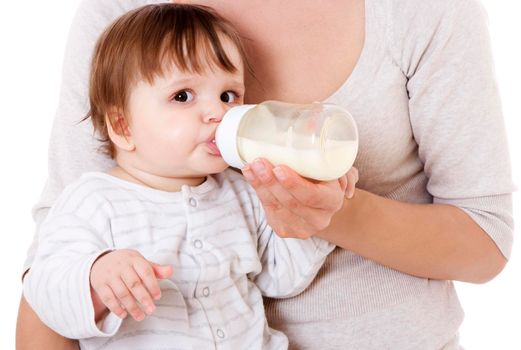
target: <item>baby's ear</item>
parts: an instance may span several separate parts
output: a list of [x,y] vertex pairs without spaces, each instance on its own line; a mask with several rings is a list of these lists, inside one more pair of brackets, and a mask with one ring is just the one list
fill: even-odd
[[122,150],[131,152],[135,149],[130,128],[128,122],[123,113],[114,110],[109,112],[105,115],[105,119],[108,131],[109,138],[114,144],[116,148]]

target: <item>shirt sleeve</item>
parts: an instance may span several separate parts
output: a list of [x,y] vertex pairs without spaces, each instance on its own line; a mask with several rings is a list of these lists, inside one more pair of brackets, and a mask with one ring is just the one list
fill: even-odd
[[84,188],[68,187],[60,197],[42,225],[39,233],[40,243],[34,262],[24,281],[24,296],[33,309],[44,323],[58,333],[68,338],[77,339],[93,337],[107,337],[115,334],[122,322],[102,322],[96,325],[90,287],[90,273],[92,265],[97,258],[113,248],[109,227],[110,219],[105,213],[104,205]]
[[[125,12],[154,1],[140,0],[122,0],[114,1],[92,0],[82,0],[77,10],[70,29],[63,59],[61,87],[58,104],[52,128],[48,152],[48,178],[38,201],[33,208],[33,218],[37,226],[36,231],[56,199],[65,187],[77,179],[82,174],[88,171],[105,171],[114,165],[112,160],[99,151],[101,144],[94,134],[92,126],[89,120],[82,121],[89,111],[88,92],[88,80],[91,58],[95,44],[102,31],[114,20]],[[38,245],[36,234],[28,250],[26,260],[24,264],[24,272],[30,267]]]
[[435,202],[457,206],[466,212],[494,241],[505,257],[510,255],[513,237],[512,193],[515,189],[512,179],[507,138],[496,81],[485,12],[477,0],[464,0],[429,2],[419,0],[406,2],[406,6],[395,5],[393,18],[410,18],[410,20],[389,23],[389,51],[407,79],[407,90],[409,97],[410,119],[414,137],[418,145],[418,152],[428,178],[427,189]]
[[[264,296],[275,298],[286,298],[294,296],[300,293],[309,286],[322,266],[328,254],[334,249],[335,245],[316,237],[303,240],[294,238],[282,238],[277,235],[268,224],[261,204],[257,199],[255,216],[258,225],[257,238],[257,249],[262,266],[262,270],[257,274],[250,274],[250,278],[254,281]],[[251,198],[257,198],[254,193]]]

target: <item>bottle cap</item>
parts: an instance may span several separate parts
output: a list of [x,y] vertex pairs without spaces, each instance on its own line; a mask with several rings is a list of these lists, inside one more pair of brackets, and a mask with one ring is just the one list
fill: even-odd
[[248,110],[249,110],[257,105],[252,104],[247,104],[233,107],[226,112],[217,128],[216,135],[216,144],[225,162],[231,166],[240,169],[247,163],[241,158],[237,145],[237,135],[241,120]]

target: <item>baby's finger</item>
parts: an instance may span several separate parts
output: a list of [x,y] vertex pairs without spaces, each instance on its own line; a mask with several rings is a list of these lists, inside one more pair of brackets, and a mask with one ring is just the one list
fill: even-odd
[[161,265],[151,262],[150,262],[152,267],[154,271],[154,273],[157,279],[167,279],[171,277],[173,273],[173,269],[172,265]]
[[108,285],[104,285],[99,288],[96,292],[103,303],[112,313],[116,314],[119,318],[123,319],[127,317],[127,312],[123,309],[118,301],[115,296],[112,290]]
[[152,297],[153,299],[157,300],[161,297],[161,293],[158,281],[155,275],[154,270],[149,262],[143,259],[141,259],[134,263],[133,266],[137,274]]
[[144,319],[145,315],[138,305],[132,293],[129,289],[121,279],[117,279],[111,282],[110,287],[116,297],[120,303],[126,310],[136,321],[140,321]]
[[155,311],[155,306],[153,300],[151,296],[143,284],[143,283],[139,276],[134,269],[129,269],[124,272],[121,277],[126,286],[131,292],[135,299],[143,306],[143,310],[149,315]]

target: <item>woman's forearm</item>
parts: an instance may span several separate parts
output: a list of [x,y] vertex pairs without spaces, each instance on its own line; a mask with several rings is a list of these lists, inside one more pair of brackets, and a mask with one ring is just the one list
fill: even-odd
[[501,271],[507,261],[490,237],[462,210],[454,206],[437,204],[413,204],[400,202],[385,198],[357,189],[353,199],[345,201],[343,208],[334,216],[329,227],[320,236],[341,247],[389,267],[411,275],[434,279],[456,280],[475,283],[482,283],[491,279]]
[[45,349],[62,350],[78,350],[79,348],[77,341],[65,338],[61,336],[43,324],[27,302],[23,296],[22,296],[19,307],[16,334],[16,350],[23,350]]

